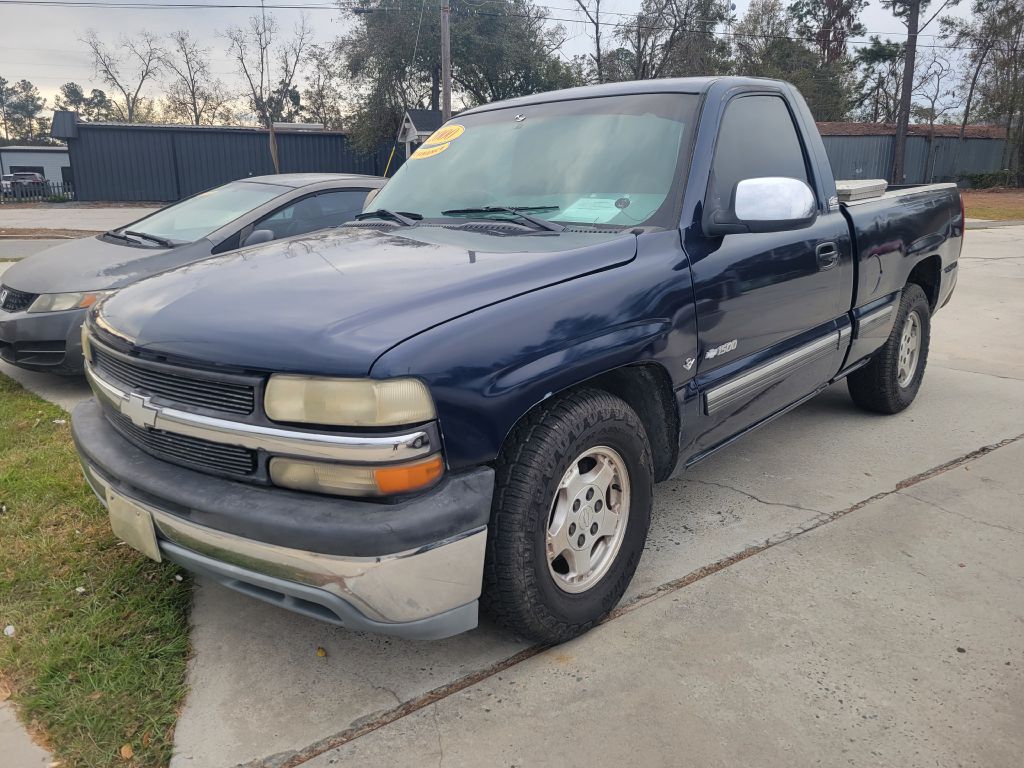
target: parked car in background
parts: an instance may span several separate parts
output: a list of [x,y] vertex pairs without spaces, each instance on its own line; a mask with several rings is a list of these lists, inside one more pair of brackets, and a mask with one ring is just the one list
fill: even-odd
[[14,191],[23,190],[39,190],[45,187],[47,182],[45,177],[41,174],[37,172],[14,172],[12,176],[11,184]]
[[[887,415],[911,406],[924,379],[932,317],[953,294],[964,229],[962,201],[953,183],[885,191],[885,184],[837,184],[809,108],[793,86],[769,79],[715,77],[626,82],[541,94],[469,109],[431,135],[353,224],[296,242],[244,250],[146,280],[102,302],[87,321],[87,373],[97,398],[74,409],[73,432],[88,477],[120,538],[155,559],[169,559],[252,596],[344,626],[413,637],[443,637],[475,627],[479,605],[516,634],[545,643],[565,641],[595,626],[622,597],[644,552],[654,487],[845,378],[854,404]],[[820,425],[842,447],[842,425]]]
[[80,329],[88,307],[101,298],[140,279],[243,246],[272,241],[338,225],[353,218],[361,210],[369,192],[384,186],[384,178],[349,174],[288,174],[258,177],[232,182],[182,200],[128,225],[97,236],[65,243],[20,261],[5,272],[0,287],[0,359],[26,369],[73,375],[82,373]]

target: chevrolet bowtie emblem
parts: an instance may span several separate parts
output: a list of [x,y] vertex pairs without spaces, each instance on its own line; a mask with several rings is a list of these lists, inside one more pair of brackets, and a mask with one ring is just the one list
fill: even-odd
[[149,398],[131,392],[121,404],[121,413],[129,419],[135,426],[142,428],[155,426],[158,409],[149,403]]

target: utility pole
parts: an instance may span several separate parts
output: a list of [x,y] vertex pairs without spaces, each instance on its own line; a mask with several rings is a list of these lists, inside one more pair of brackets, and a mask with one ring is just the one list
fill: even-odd
[[445,122],[451,118],[451,61],[450,20],[450,6],[448,0],[442,0],[443,4],[441,10],[441,65],[442,87],[442,118]]
[[919,19],[921,0],[908,0],[906,4],[907,10],[907,28],[908,34],[905,53],[904,72],[897,119],[891,180],[892,184],[903,184],[905,179],[906,135],[908,131],[915,69],[916,52],[919,29]]

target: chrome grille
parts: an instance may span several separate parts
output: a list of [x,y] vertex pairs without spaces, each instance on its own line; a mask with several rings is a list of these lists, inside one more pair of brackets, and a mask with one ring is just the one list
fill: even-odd
[[171,402],[237,414],[250,414],[254,411],[255,391],[254,385],[203,377],[201,373],[182,368],[172,372],[161,366],[149,366],[143,361],[137,361],[109,353],[97,344],[92,347],[92,364],[104,377],[120,383],[135,392],[165,399]]
[[23,292],[7,286],[0,286],[0,309],[10,312],[18,312],[26,310],[35,300],[39,294]]
[[203,471],[238,476],[246,476],[254,474],[257,468],[257,453],[251,449],[212,442],[187,436],[137,426],[122,414],[107,410],[106,414],[109,421],[122,436],[139,447],[168,461]]

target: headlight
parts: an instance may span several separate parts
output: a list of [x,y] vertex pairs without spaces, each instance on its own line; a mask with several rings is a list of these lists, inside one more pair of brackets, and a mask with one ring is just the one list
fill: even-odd
[[74,309],[87,308],[110,293],[109,291],[97,291],[93,292],[78,292],[42,294],[26,309],[29,313],[60,311]]
[[376,467],[346,465],[276,457],[271,459],[269,467],[271,479],[276,485],[303,491],[350,496],[389,496],[424,489],[434,484],[443,475],[444,467],[440,455],[435,455],[419,461],[402,464]]
[[271,375],[265,394],[265,409],[268,417],[275,421],[358,427],[397,426],[425,422],[435,418],[435,409],[429,392],[423,383],[414,379],[379,380],[320,378],[281,374]]

